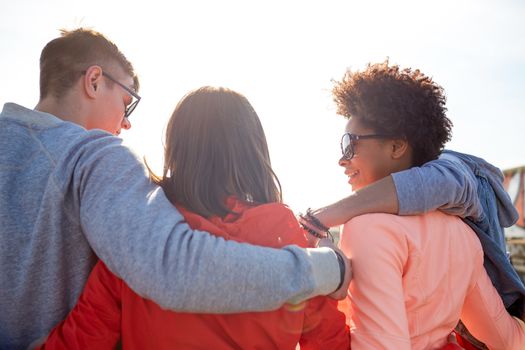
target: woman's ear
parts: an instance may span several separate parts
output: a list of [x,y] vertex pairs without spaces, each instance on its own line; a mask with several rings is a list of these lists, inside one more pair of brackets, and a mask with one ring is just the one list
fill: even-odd
[[407,153],[409,146],[408,142],[405,138],[401,138],[399,139],[393,139],[391,143],[391,157],[394,159],[398,159],[402,157]]
[[83,85],[85,93],[91,98],[96,98],[98,86],[102,78],[102,67],[94,65],[88,68],[83,76]]

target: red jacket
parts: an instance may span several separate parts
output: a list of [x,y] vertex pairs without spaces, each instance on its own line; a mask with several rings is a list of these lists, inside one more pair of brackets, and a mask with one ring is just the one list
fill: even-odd
[[[286,305],[275,311],[222,315],[179,313],[163,310],[153,302],[145,299],[136,294],[120,279],[111,273],[100,261],[94,269],[78,302],[67,318],[51,332],[43,348],[92,349],[113,349],[120,338],[125,349],[294,349],[299,341],[302,349],[350,349],[349,329],[345,324],[345,315],[339,312],[335,301],[325,297],[318,297],[300,305]],[[274,203],[250,207],[230,198],[228,206],[240,216],[229,215],[222,219],[217,217],[208,219],[179,208],[190,226],[194,229],[203,230],[230,240],[277,248],[292,244],[306,247],[307,243],[304,232],[298,224],[292,212],[283,204]]]

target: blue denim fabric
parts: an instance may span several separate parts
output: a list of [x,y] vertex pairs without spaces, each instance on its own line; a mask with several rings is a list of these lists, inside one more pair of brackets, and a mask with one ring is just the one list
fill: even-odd
[[506,308],[512,315],[520,317],[524,310],[525,292],[525,285],[513,267],[507,254],[503,227],[508,227],[515,223],[518,218],[518,214],[502,184],[503,176],[497,168],[478,157],[447,150],[443,152],[456,157],[469,167],[476,177],[478,186],[477,191],[483,210],[482,214],[478,219],[467,218],[463,220],[472,228],[479,238],[484,251],[484,266],[491,280],[502,299]]

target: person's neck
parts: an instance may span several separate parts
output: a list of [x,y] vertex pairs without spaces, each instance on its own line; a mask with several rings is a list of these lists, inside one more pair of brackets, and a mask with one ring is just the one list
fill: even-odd
[[414,166],[412,161],[413,155],[413,151],[411,147],[412,146],[407,146],[407,148],[405,152],[395,161],[391,173],[398,172],[412,168]]
[[40,100],[37,104],[34,109],[38,111],[51,114],[57,117],[62,120],[72,122],[84,127],[86,126],[85,119],[83,116],[82,109],[79,103],[74,100],[75,99],[65,97],[59,100],[59,99],[50,96]]
[[413,166],[411,159],[407,158],[403,158],[405,159],[400,159],[398,163],[394,166],[391,173],[400,172],[412,168]]

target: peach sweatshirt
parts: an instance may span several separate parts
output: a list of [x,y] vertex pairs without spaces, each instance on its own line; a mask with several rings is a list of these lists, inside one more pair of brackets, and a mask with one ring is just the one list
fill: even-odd
[[492,349],[512,350],[525,348],[525,333],[522,322],[510,316],[506,311],[483,266],[483,252],[479,241],[474,232],[458,218],[438,212],[433,212],[423,215],[402,217],[388,214],[369,214],[357,217],[345,224],[340,243],[342,249],[351,260],[354,276],[349,288],[348,306],[345,312],[351,319],[351,344],[353,350],[372,349],[436,349],[445,345],[447,336],[454,328],[460,317],[471,333]]

